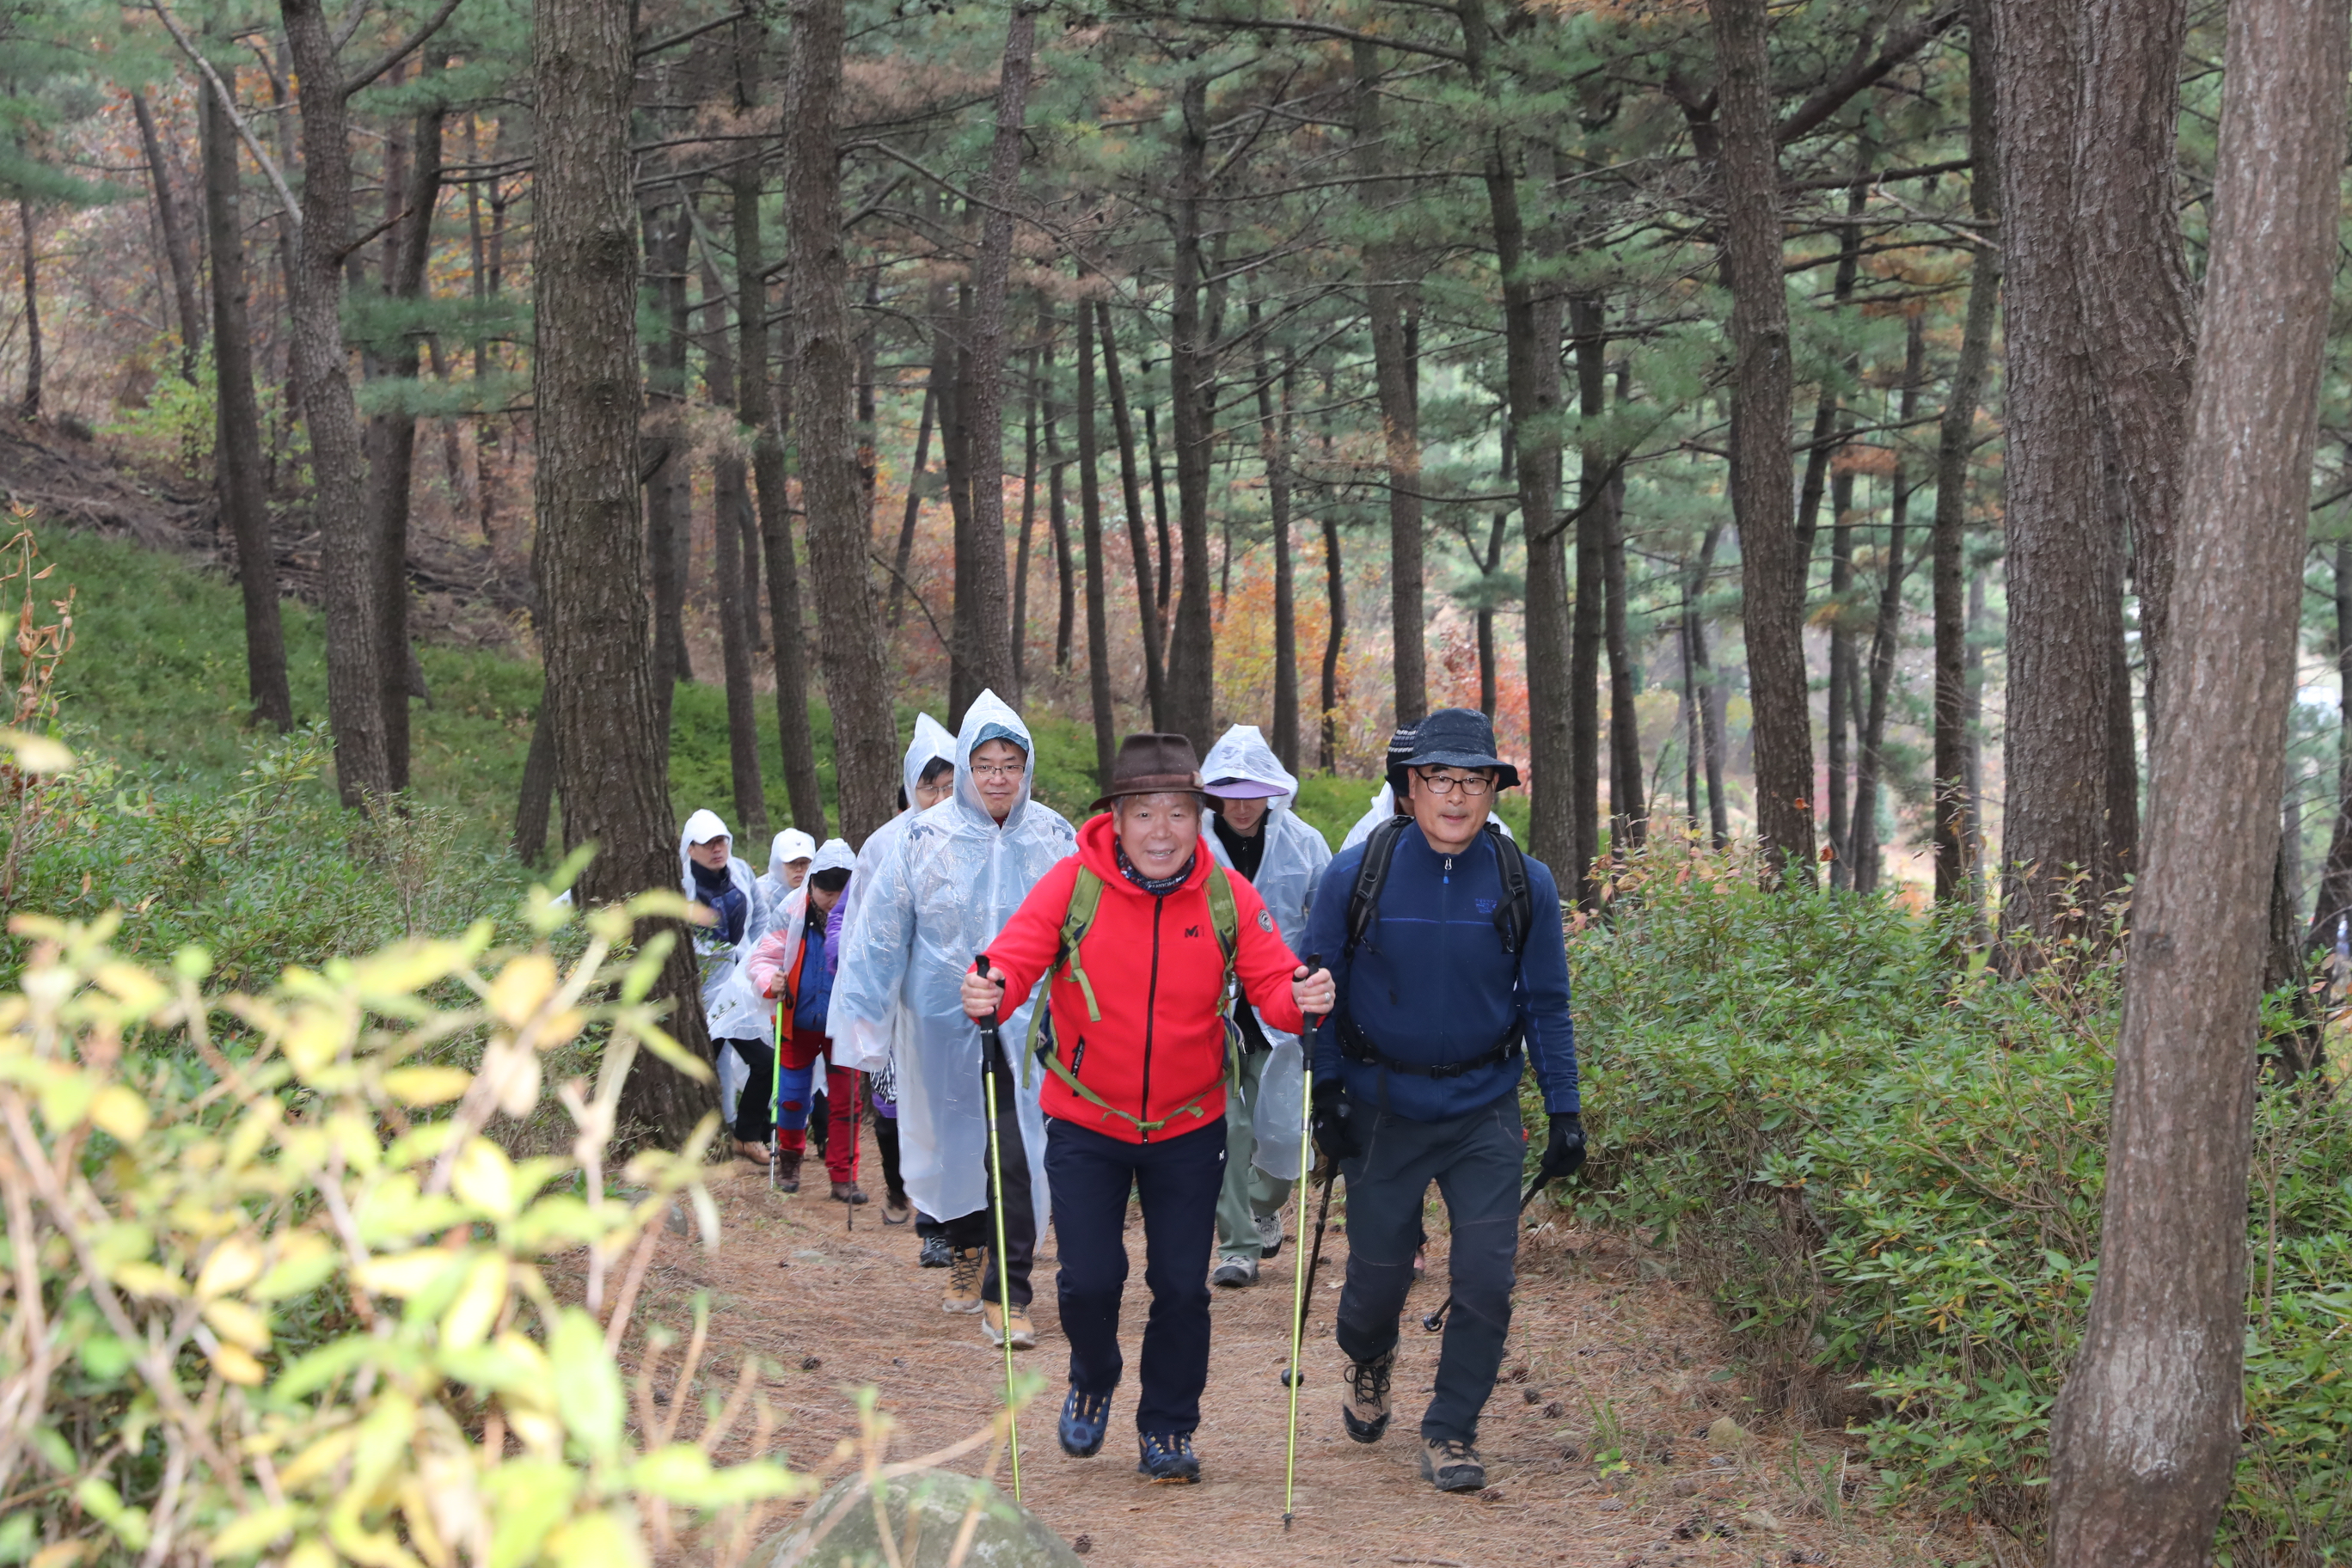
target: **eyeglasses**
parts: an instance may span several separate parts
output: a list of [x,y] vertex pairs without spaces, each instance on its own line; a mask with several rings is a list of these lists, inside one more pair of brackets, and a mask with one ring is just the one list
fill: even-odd
[[1025,772],[1025,763],[1003,764],[986,764],[973,763],[971,770],[975,776],[997,780],[1016,779]]
[[1493,792],[1496,781],[1488,774],[1444,774],[1417,771],[1415,774],[1434,796],[1444,798],[1459,792],[1465,799],[1473,800],[1482,798]]

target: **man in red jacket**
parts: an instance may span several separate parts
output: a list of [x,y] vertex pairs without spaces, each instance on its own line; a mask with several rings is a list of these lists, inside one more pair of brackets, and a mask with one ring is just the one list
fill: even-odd
[[1192,743],[1181,735],[1138,734],[1124,741],[1098,814],[1078,830],[1078,853],[1046,873],[988,949],[991,974],[967,973],[961,994],[966,1013],[981,1019],[1048,977],[1052,1033],[1038,1050],[1051,1074],[1041,1093],[1048,1127],[1045,1161],[1061,1265],[1057,1283],[1060,1321],[1071,1345],[1070,1386],[1058,1427],[1064,1451],[1078,1458],[1099,1452],[1122,1367],[1117,1318],[1129,1265],[1122,1232],[1129,1190],[1140,1189],[1151,1303],[1142,1350],[1139,1471],[1155,1482],[1192,1483],[1200,1478],[1192,1443],[1210,1354],[1210,1292],[1204,1280],[1224,1170],[1228,985],[1234,982],[1273,1026],[1292,1031],[1330,1008],[1336,994],[1328,974],[1298,964],[1251,884],[1224,871],[1199,844],[1205,804]]

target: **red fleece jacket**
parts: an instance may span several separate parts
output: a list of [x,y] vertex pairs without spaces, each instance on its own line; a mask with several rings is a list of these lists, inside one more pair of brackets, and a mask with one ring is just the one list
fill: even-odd
[[[1221,1120],[1224,1110],[1223,957],[1213,928],[1206,884],[1213,859],[1204,844],[1184,882],[1164,896],[1150,895],[1117,868],[1113,818],[1103,814],[1082,825],[1076,856],[1058,863],[1039,881],[987,951],[992,968],[1003,972],[1009,998],[1024,997],[1053,963],[1081,864],[1106,884],[1095,919],[1080,944],[1079,963],[1090,981],[1101,1018],[1090,1019],[1085,993],[1062,966],[1054,970],[1049,994],[1057,1054],[1083,1084],[1125,1116],[1104,1111],[1050,1074],[1042,1086],[1044,1112],[1131,1143],[1173,1137]],[[1305,1026],[1289,986],[1298,963],[1247,879],[1229,872],[1237,919],[1236,979],[1266,1023],[1290,1032]],[[1157,1133],[1145,1134],[1128,1117],[1170,1123]]]

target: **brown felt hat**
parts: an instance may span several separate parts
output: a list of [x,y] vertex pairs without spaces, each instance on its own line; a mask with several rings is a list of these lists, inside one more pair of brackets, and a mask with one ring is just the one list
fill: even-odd
[[1094,803],[1094,810],[1105,809],[1118,797],[1169,793],[1200,794],[1203,787],[1197,753],[1191,741],[1181,734],[1144,732],[1127,736],[1113,763],[1109,784],[1104,795]]

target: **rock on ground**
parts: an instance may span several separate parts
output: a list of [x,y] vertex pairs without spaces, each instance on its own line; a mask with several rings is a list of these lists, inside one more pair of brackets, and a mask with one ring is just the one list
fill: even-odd
[[[971,1543],[961,1560],[966,1568],[1080,1568],[1080,1558],[1058,1534],[985,1480],[942,1469],[923,1469],[883,1482],[885,1506],[903,1568],[947,1568],[967,1514],[977,1501],[978,1514]],[[782,1540],[768,1560],[768,1568],[885,1568],[889,1560],[881,1547],[873,1500],[860,1478],[853,1478],[831,1487],[804,1523]]]

